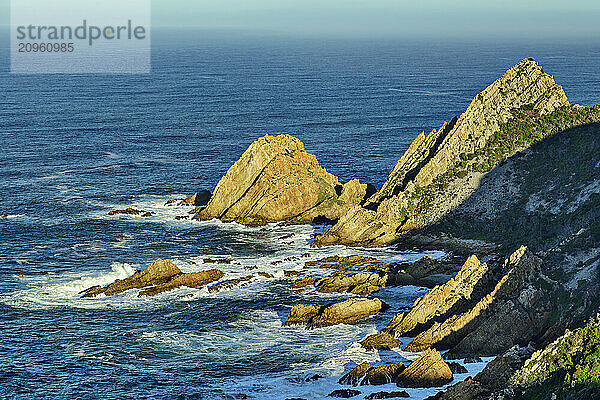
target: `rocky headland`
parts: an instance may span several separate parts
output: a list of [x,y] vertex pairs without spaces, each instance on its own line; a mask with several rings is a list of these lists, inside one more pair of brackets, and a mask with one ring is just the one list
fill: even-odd
[[[219,182],[213,193],[200,193],[179,204],[194,207],[194,220],[219,220],[257,226],[278,222],[289,224],[327,223],[332,226],[312,243],[313,247],[336,245],[368,247],[393,246],[399,249],[426,248],[446,251],[447,257],[440,261],[425,257],[413,263],[393,264],[362,256],[335,256],[305,263],[328,271],[326,276],[294,271],[286,274],[293,292],[312,290],[317,293],[345,293],[347,300],[323,304],[295,304],[283,324],[315,329],[340,324],[353,324],[386,310],[387,305],[375,296],[393,286],[416,285],[429,289],[407,310],[399,310],[380,331],[361,340],[364,350],[381,353],[382,365],[356,364],[338,383],[351,386],[395,384],[401,387],[438,387],[452,382],[455,374],[465,373],[464,367],[449,360],[495,357],[481,372],[439,392],[434,399],[562,399],[597,398],[599,381],[598,327],[600,300],[600,210],[600,105],[588,107],[570,104],[561,86],[532,59],[522,60],[475,97],[464,113],[427,134],[421,132],[400,158],[379,190],[355,179],[343,184],[320,165],[299,140],[289,135],[265,136],[253,142]],[[140,289],[140,297],[180,287],[200,287],[219,280],[225,275],[215,268],[185,275],[169,261],[157,260],[153,265],[124,280],[86,290],[83,297],[118,294],[130,289]],[[421,353],[414,362],[385,362],[387,352],[399,350]],[[216,283],[207,290],[214,292],[250,282],[254,274]],[[331,397],[352,397],[361,394],[354,387],[333,391]],[[114,212],[118,214],[145,215],[139,209]],[[390,398],[394,395],[382,391],[367,398]],[[406,392],[392,392],[403,398]]]

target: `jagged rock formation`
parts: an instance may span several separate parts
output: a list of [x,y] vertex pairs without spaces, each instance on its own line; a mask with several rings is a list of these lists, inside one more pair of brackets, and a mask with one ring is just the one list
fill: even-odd
[[470,300],[474,290],[481,284],[482,279],[488,270],[487,264],[480,262],[475,255],[468,258],[457,275],[445,284],[435,287],[423,297],[416,300],[410,312],[396,315],[382,331],[396,335],[403,335],[410,336],[412,332],[420,330],[429,325],[433,321],[443,316],[447,316],[453,310]]
[[108,296],[119,294],[131,289],[145,289],[139,293],[139,296],[152,296],[167,291],[173,290],[183,286],[193,288],[203,286],[220,279],[224,276],[223,272],[215,269],[205,271],[190,273],[182,273],[180,269],[170,260],[158,259],[144,270],[137,272],[129,278],[117,281],[105,287],[95,286],[82,292],[84,298],[95,297],[101,294]]
[[422,353],[418,359],[414,361],[404,370],[397,376],[396,382],[398,386],[405,387],[422,387],[420,388],[442,386],[452,381],[453,375],[447,363],[442,358],[439,352],[434,349],[427,349]]
[[369,295],[379,290],[380,287],[385,287],[388,279],[387,275],[380,276],[379,274],[363,272],[352,274],[346,274],[342,272],[321,279],[315,282],[314,284],[318,291],[324,293],[339,293],[346,292],[364,296]]
[[335,176],[329,173],[318,164],[315,156],[306,152],[301,141],[289,135],[267,136],[254,141],[219,182],[206,208],[200,210],[194,218],[198,220],[208,220],[216,218],[226,222],[233,221],[248,225],[261,225],[272,222],[286,221],[299,224],[322,220],[336,220],[350,208],[362,202],[367,194],[373,194],[371,188],[355,179],[342,186]]
[[306,325],[308,329],[312,329],[340,324],[350,324],[375,314],[387,308],[387,305],[378,299],[358,298],[353,298],[337,303],[335,303],[325,307],[312,305],[307,306],[300,304],[293,307],[286,321],[283,325],[286,326],[299,324]]
[[369,369],[373,368],[369,362],[363,362],[346,374],[339,379],[338,383],[344,385],[348,385],[357,386],[362,380],[366,374]]
[[465,311],[451,316],[442,322],[436,322],[427,330],[419,334],[404,348],[408,351],[417,351],[433,346],[437,348],[452,348],[446,356],[457,358],[475,355],[495,355],[505,351],[516,344],[524,344],[542,333],[547,327],[552,308],[548,296],[550,292],[542,288],[543,277],[540,272],[540,259],[534,255],[525,247],[521,247],[506,260],[502,268],[502,276],[491,292]]
[[[315,246],[338,244],[375,246],[388,244],[399,238],[402,233],[436,221],[470,196],[477,187],[482,174],[490,169],[487,164],[477,168],[465,169],[468,164],[479,166],[479,151],[494,140],[502,125],[513,118],[512,110],[525,106],[544,115],[569,104],[562,87],[556,84],[551,76],[546,74],[534,60],[526,59],[510,69],[501,77],[477,96],[462,115],[427,135],[423,133],[417,137],[392,170],[384,186],[363,205],[355,206],[339,220],[337,224],[314,242]],[[518,150],[513,148],[512,154]]]

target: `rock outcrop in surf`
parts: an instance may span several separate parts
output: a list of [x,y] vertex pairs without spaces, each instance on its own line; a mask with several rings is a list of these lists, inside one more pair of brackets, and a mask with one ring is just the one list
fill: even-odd
[[317,221],[335,221],[374,192],[374,188],[355,179],[342,185],[337,178],[319,165],[315,156],[307,152],[299,139],[286,134],[275,136],[267,135],[253,142],[219,182],[207,206],[198,212],[194,219],[201,220],[219,219],[226,222],[234,222],[254,226],[283,221],[296,224],[311,223]]

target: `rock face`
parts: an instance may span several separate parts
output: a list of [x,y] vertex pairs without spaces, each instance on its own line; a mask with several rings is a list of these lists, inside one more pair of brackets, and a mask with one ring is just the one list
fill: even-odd
[[405,387],[418,387],[422,388],[431,387],[442,386],[452,381],[453,375],[447,363],[441,357],[440,353],[433,349],[426,349],[418,359],[413,362],[403,371],[399,374],[396,380],[398,386]]
[[211,196],[211,192],[206,190],[202,190],[190,196],[178,203],[179,206],[194,206],[199,207],[207,205],[210,200]]
[[444,348],[452,348],[446,355],[452,358],[460,358],[476,355],[494,355],[502,353],[516,344],[525,344],[540,334],[547,327],[551,309],[547,296],[539,285],[542,278],[540,271],[540,259],[534,255],[525,247],[521,247],[506,260],[501,270],[502,276],[492,290],[474,305],[463,312],[451,316],[442,322],[435,322],[430,328],[416,336],[404,349],[408,351],[418,351],[429,347]]
[[410,312],[406,314],[402,313],[395,316],[382,331],[396,335],[403,335],[410,336],[412,332],[421,330],[430,325],[430,321],[434,321],[439,318],[447,315],[458,306],[463,305],[470,300],[474,291],[481,283],[482,279],[488,271],[487,265],[479,261],[475,255],[468,258],[457,275],[445,284],[434,288],[423,297],[416,300]]
[[220,219],[226,222],[233,221],[247,225],[261,225],[272,222],[310,223],[321,220],[336,220],[346,213],[348,209],[362,202],[366,195],[372,193],[372,189],[354,179],[342,186],[335,176],[329,173],[318,164],[315,156],[306,152],[301,141],[289,135],[267,136],[252,143],[239,159],[219,182],[206,208],[200,211],[194,218],[200,220]]
[[284,325],[285,326],[300,324],[307,324],[307,328],[311,329],[341,324],[350,324],[384,310],[387,306],[378,299],[358,298],[353,298],[342,302],[333,304],[325,307],[312,305],[307,306],[299,304],[293,307]]
[[[382,188],[367,200],[365,204],[353,207],[328,231],[314,242],[315,246],[336,244],[378,246],[389,244],[411,229],[436,221],[470,196],[478,186],[481,172],[465,170],[459,174],[454,173],[469,161],[478,157],[478,152],[486,146],[500,130],[501,125],[512,118],[512,110],[525,106],[544,114],[569,104],[562,87],[556,84],[551,76],[546,74],[534,60],[526,59],[508,70],[504,75],[475,97],[465,112],[459,117],[426,135],[422,133],[417,137],[392,170]],[[454,184],[450,189],[427,196],[449,182]]]
[[193,288],[203,286],[209,283],[220,279],[224,276],[223,272],[215,269],[206,271],[191,273],[182,273],[171,260],[164,260],[158,259],[144,270],[137,272],[129,278],[117,281],[105,287],[95,286],[84,291],[82,297],[86,298],[91,297],[95,297],[101,294],[108,296],[119,294],[131,289],[144,289],[138,296],[152,296],[157,294],[184,286]]

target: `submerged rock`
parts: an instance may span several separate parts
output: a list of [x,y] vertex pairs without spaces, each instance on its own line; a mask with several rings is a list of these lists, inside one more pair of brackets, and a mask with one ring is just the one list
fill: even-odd
[[442,358],[439,352],[434,349],[426,349],[418,359],[414,361],[403,371],[399,374],[396,381],[398,386],[424,388],[442,386],[452,381],[453,375],[447,363]]
[[200,220],[220,219],[226,222],[233,221],[247,225],[262,225],[272,222],[287,221],[293,223],[311,223],[316,220],[335,221],[351,207],[362,202],[368,191],[367,185],[354,180],[342,185],[335,176],[329,173],[319,165],[314,155],[307,153],[301,141],[289,135],[274,136],[267,135],[253,142],[219,182],[206,208],[200,211],[194,218]]
[[365,397],[365,400],[391,399],[396,398],[408,398],[411,396],[405,391],[393,391],[391,392],[381,391],[379,392],[375,392]]
[[293,306],[288,317],[283,326],[298,325],[305,325],[309,323],[313,317],[314,317],[321,311],[322,307],[315,305],[310,305],[306,306],[302,304],[297,305]]
[[396,348],[400,346],[401,342],[393,336],[384,332],[381,332],[376,334],[369,336],[360,342],[361,346],[367,350],[390,350]]
[[329,397],[344,398],[349,398],[357,396],[361,394],[361,392],[357,390],[349,389],[340,389],[332,392],[327,396]]
[[218,270],[214,270],[191,273],[182,273],[178,267],[169,260],[158,259],[144,270],[137,272],[132,276],[122,280],[118,280],[111,284],[105,287],[95,286],[83,291],[83,298],[95,297],[101,294],[108,296],[119,294],[131,289],[146,289],[140,293],[139,296],[152,296],[157,294],[184,286],[193,288],[205,285],[211,282],[222,278],[224,274]]

